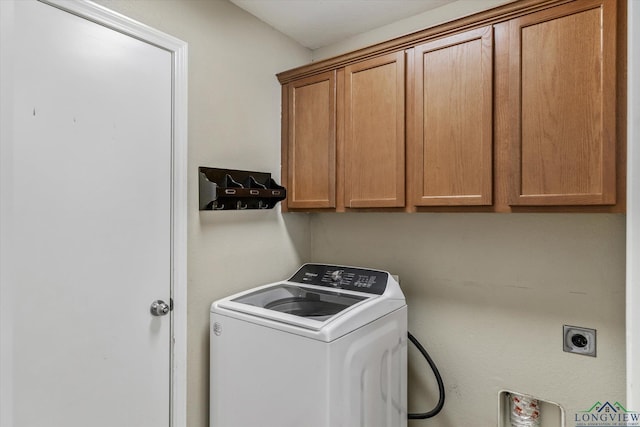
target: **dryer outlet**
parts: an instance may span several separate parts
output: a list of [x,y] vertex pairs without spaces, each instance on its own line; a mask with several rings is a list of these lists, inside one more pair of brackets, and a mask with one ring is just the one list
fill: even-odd
[[563,325],[563,351],[589,356],[596,357],[596,330],[594,329],[567,325]]

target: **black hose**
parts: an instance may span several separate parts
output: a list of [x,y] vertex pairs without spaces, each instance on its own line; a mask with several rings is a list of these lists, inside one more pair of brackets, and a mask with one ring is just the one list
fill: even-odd
[[439,392],[439,399],[437,405],[430,411],[422,413],[408,413],[408,419],[425,419],[433,417],[439,413],[444,406],[445,398],[445,392],[443,380],[435,364],[424,347],[419,342],[409,331],[408,334],[408,338],[417,348],[427,361],[431,368],[437,381]]

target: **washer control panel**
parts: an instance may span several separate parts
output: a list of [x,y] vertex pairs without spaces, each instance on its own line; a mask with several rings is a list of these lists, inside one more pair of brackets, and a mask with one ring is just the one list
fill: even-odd
[[340,289],[363,292],[381,295],[385,291],[388,278],[388,273],[381,271],[340,266],[319,264],[305,264],[288,280],[294,282]]

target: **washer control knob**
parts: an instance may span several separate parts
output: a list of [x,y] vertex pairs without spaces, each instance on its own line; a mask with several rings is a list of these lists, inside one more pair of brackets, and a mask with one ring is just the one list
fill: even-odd
[[342,278],[343,271],[341,270],[336,270],[331,273],[331,280],[334,282],[341,282]]

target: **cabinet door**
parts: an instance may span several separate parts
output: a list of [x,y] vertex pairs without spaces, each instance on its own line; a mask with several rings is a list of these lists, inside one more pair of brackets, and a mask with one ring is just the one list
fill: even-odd
[[458,34],[417,46],[414,51],[414,75],[413,148],[415,167],[414,188],[415,196],[413,201],[416,206],[488,205],[492,204],[492,113],[493,103],[492,88],[493,34],[492,27],[488,26]]
[[344,160],[345,206],[353,208],[386,207],[404,207],[404,152],[405,148],[404,125],[404,117],[405,65],[404,52],[397,52],[361,62],[345,67],[345,87]]
[[615,204],[616,78],[615,62],[616,4],[614,0],[586,0],[555,7],[510,21],[510,93],[512,158],[511,162],[512,182],[511,205],[580,205]]
[[288,135],[287,160],[288,208],[335,208],[336,173],[335,169],[336,147],[335,127],[336,121],[336,71],[332,71],[293,82],[288,86]]

